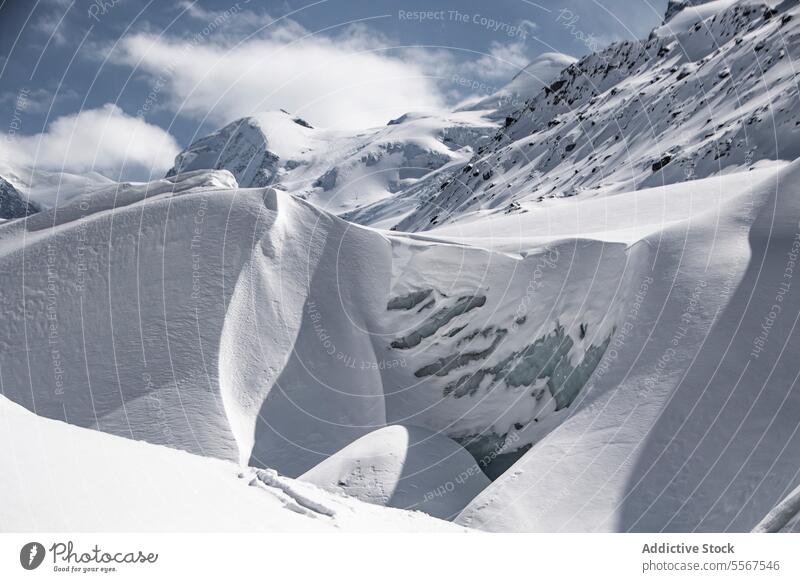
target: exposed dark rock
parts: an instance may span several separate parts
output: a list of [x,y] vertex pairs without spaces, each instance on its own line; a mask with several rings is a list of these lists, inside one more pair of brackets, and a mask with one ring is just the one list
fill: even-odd
[[10,220],[11,219],[22,218],[39,212],[42,209],[35,203],[26,199],[10,182],[0,176],[0,219]]

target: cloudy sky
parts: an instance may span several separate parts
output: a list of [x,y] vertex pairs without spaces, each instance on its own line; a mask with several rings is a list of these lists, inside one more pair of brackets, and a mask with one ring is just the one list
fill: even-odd
[[319,126],[347,128],[377,126],[407,111],[450,106],[476,93],[486,94],[499,88],[539,54],[556,51],[578,57],[613,41],[645,37],[663,16],[667,0],[407,0],[199,1],[91,0],[0,0],[0,101],[5,139],[0,142],[0,157],[14,163],[75,172],[95,170],[113,178],[140,179],[164,173],[176,153],[195,139],[239,117],[263,110],[283,108]]

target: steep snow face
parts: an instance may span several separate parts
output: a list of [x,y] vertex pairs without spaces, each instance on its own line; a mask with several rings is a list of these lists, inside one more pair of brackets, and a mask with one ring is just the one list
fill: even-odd
[[228,169],[243,187],[272,186],[309,200],[335,214],[341,214],[388,198],[399,191],[410,187],[444,165],[468,160],[473,153],[473,147],[488,139],[497,127],[497,123],[483,117],[481,113],[469,111],[450,113],[410,113],[390,122],[387,126],[358,132],[314,128],[301,119],[281,111],[264,113],[233,122],[220,130],[195,142],[176,157],[175,166],[167,175],[198,169]]
[[624,245],[577,240],[542,242],[516,255],[446,241],[393,238],[394,276],[384,319],[386,360],[403,363],[384,374],[387,410],[395,422],[406,422],[445,432],[469,449],[485,469],[497,458],[529,447],[563,419],[605,350],[615,329],[617,312],[611,304],[616,292],[624,292],[626,254]]
[[367,434],[325,460],[298,479],[370,503],[398,508],[419,510],[439,518],[452,519],[483,489],[489,484],[489,480],[473,458],[462,447],[443,435],[419,428],[394,425]]
[[376,507],[337,495],[332,495],[312,485],[276,475],[270,471],[243,469],[231,463],[99,433],[36,416],[0,395],[0,431],[4,445],[0,449],[0,464],[3,468],[3,478],[0,482],[0,532],[36,531],[127,532],[185,531],[228,532],[255,531],[466,531],[462,528],[421,513]]
[[[797,394],[792,380],[800,370],[792,316],[773,318],[770,305],[781,303],[784,315],[800,311],[798,299],[780,285],[797,244],[797,163],[777,172],[779,166],[595,200],[576,200],[537,211],[441,228],[431,236],[387,234],[349,224],[293,197],[270,189],[238,189],[229,172],[183,174],[144,185],[119,186],[0,227],[0,274],[7,317],[0,331],[3,394],[41,416],[257,467],[246,472],[255,487],[285,493],[284,504],[329,517],[330,504],[272,469],[367,499],[366,483],[383,483],[385,495],[368,499],[374,503],[418,504],[422,484],[422,508],[444,515],[475,492],[463,487],[452,497],[425,499],[472,468],[459,444],[471,451],[480,469],[499,477],[460,512],[459,523],[491,530],[743,530],[753,528],[797,483]],[[440,465],[406,480],[398,459],[443,454]],[[403,444],[426,438],[380,428],[394,424],[422,427],[441,435],[417,449]],[[739,329],[764,330],[770,331],[750,338]],[[600,202],[606,205],[605,219],[598,224]]]
[[[630,248],[634,299],[627,301],[623,318],[605,356],[566,419],[480,495],[459,515],[458,522],[491,531],[750,531],[776,506],[774,526],[787,524],[796,502],[786,495],[799,485],[800,433],[796,420],[800,412],[799,363],[795,355],[800,347],[797,325],[800,298],[792,283],[800,243],[798,238],[800,161],[787,166],[706,179],[669,187],[684,190],[689,200],[664,196],[667,205],[717,198],[717,207],[693,210],[689,218],[652,233]],[[621,216],[621,208],[609,207],[610,216]],[[636,193],[649,198],[659,188]]]
[[514,116],[514,120],[496,135],[491,147],[482,150],[435,195],[398,221],[397,230],[426,230],[473,213],[485,214],[523,212],[550,198],[606,196],[661,184],[670,184],[750,167],[762,160],[791,160],[800,155],[797,136],[800,118],[796,105],[797,89],[793,63],[800,55],[800,8],[796,3],[771,4],[749,2],[725,3],[713,2],[701,8],[713,10],[684,30],[671,25],[683,14],[697,9],[687,7],[646,41],[615,44],[572,65]]
[[[385,303],[385,273],[374,266],[389,246],[379,235],[360,230],[347,237],[348,225],[271,190],[239,191],[230,172],[190,173],[143,185],[121,185],[0,227],[2,286],[9,317],[1,332],[4,394],[39,414],[117,434],[220,458],[247,461],[252,453],[256,418],[270,388],[283,388],[281,373],[288,370],[291,380],[306,382],[306,373],[334,381],[341,392],[313,401],[320,384],[307,385],[285,402],[275,393],[269,407],[281,423],[289,421],[292,408],[304,398],[309,402],[305,415],[321,409],[320,423],[336,420],[343,428],[321,438],[324,446],[318,454],[323,458],[373,427],[385,425],[379,374],[359,373],[345,380],[326,369],[330,361],[321,342],[299,332],[309,302],[331,313],[326,323],[344,328],[337,341],[366,358],[372,348],[364,320]],[[354,308],[343,314],[335,287],[338,251],[350,257],[345,303]],[[309,425],[295,424],[287,435],[309,445],[319,437]],[[266,427],[273,418],[270,411],[260,415]],[[353,275],[360,271],[373,273],[373,280]],[[268,449],[272,441],[267,435],[259,443]],[[319,363],[303,368],[306,361]]]

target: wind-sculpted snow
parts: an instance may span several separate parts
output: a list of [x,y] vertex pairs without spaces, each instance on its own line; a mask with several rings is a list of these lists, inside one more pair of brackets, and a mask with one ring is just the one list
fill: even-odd
[[[288,195],[269,189],[238,189],[231,173],[197,171],[146,184],[117,186],[0,227],[4,299],[9,318],[0,331],[4,394],[37,414],[123,436],[276,470],[291,477],[301,475],[360,437],[394,422],[424,428],[466,442],[486,436],[505,439],[513,428],[519,435],[509,452],[530,444],[563,414],[586,378],[580,365],[614,329],[609,295],[625,261],[622,245],[564,243],[523,258],[450,243],[387,235],[346,223]],[[547,366],[552,398],[530,397],[540,378],[520,371],[531,358]],[[493,366],[494,383],[470,388],[469,394],[451,394],[447,386],[457,379],[482,374]],[[532,340],[558,324],[558,339],[543,345]],[[541,284],[542,270],[552,270],[553,286]],[[483,333],[491,323],[496,329],[492,338]],[[561,400],[562,384],[571,396]],[[574,287],[580,293],[558,293]]]
[[300,481],[312,483],[335,492],[340,492],[370,503],[398,508],[419,510],[438,518],[451,519],[490,482],[476,462],[461,446],[442,435],[416,427],[390,426],[367,434],[325,460],[299,478]]
[[6,446],[0,447],[0,462],[4,470],[0,485],[0,529],[3,533],[24,531],[119,532],[161,532],[190,531],[215,532],[268,531],[274,532],[323,531],[400,531],[465,532],[462,528],[419,512],[377,507],[327,492],[313,485],[279,476],[272,471],[242,468],[233,463],[203,457],[84,429],[36,416],[0,394],[0,432]]
[[[352,513],[414,508],[488,531],[786,531],[798,528],[797,492],[800,461],[797,263],[800,256],[800,155],[794,69],[800,38],[800,2],[671,2],[668,20],[643,42],[621,42],[570,65],[507,119],[492,140],[499,109],[403,115],[381,128],[356,132],[317,128],[284,112],[260,114],[229,125],[181,152],[168,178],[141,185],[68,179],[62,194],[53,175],[35,177],[56,198],[33,215],[20,206],[22,198],[37,203],[32,180],[7,179],[14,219],[0,223],[0,282],[4,318],[0,330],[0,376],[4,398],[47,418],[151,444],[118,448],[208,479],[200,503],[225,487],[221,472],[236,466],[253,494],[258,515],[277,514],[280,523],[336,527]],[[12,430],[57,432],[53,424],[0,401]],[[81,440],[125,441],[68,427]],[[224,495],[226,506],[241,513],[241,501]],[[5,486],[15,501],[26,492]]]
[[[800,393],[795,382],[800,366],[795,355],[800,346],[796,325],[800,304],[793,282],[800,245],[800,207],[797,189],[800,166],[795,162],[786,167],[741,174],[727,182],[714,177],[681,186],[700,199],[725,186],[726,196],[716,211],[694,212],[689,220],[672,225],[634,245],[631,250],[631,296],[604,357],[561,425],[543,438],[460,514],[459,523],[489,530],[572,531],[750,531],[798,484],[800,432],[796,421],[800,408]],[[784,523],[793,504],[790,497],[772,517]],[[637,193],[649,198],[657,189]]]

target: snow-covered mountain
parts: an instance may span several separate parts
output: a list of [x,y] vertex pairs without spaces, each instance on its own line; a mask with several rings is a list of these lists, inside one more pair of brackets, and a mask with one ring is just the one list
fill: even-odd
[[[315,128],[281,111],[238,121],[189,146],[167,178],[144,184],[108,184],[23,219],[0,223],[0,285],[5,318],[0,330],[0,425],[41,445],[40,457],[6,450],[2,466],[17,466],[24,481],[68,483],[71,499],[84,479],[60,462],[47,466],[26,459],[47,458],[50,439],[60,460],[69,441],[87,458],[107,446],[112,457],[163,468],[155,485],[173,491],[181,486],[162,476],[170,465],[201,483],[191,503],[215,503],[254,528],[271,519],[277,528],[372,528],[384,514],[388,529],[479,529],[491,531],[766,531],[796,529],[800,479],[799,294],[792,284],[800,247],[800,168],[794,63],[800,40],[798,2],[671,2],[667,21],[642,43],[624,42],[571,64],[497,130],[497,108],[404,116],[385,127],[358,133]],[[31,519],[19,509],[43,493],[3,481],[0,493],[9,503],[12,527],[58,527],[46,511]],[[126,464],[115,462],[92,478],[140,508],[146,489]],[[201,529],[191,518],[171,519],[170,524]],[[77,524],[95,529],[89,510]],[[202,527],[230,528],[229,517]],[[107,527],[130,527],[124,519]]]
[[495,93],[463,105],[454,111],[409,112],[381,127],[355,132],[314,127],[304,120],[283,110],[263,113],[237,120],[209,135],[198,139],[176,157],[175,164],[167,175],[203,169],[227,169],[244,188],[270,186],[286,191],[357,223],[389,228],[423,201],[430,199],[473,155],[476,149],[488,146],[489,140],[514,112],[535,95],[575,59],[559,53],[543,53]]
[[341,214],[369,204],[382,201],[411,186],[443,166],[469,160],[475,146],[488,140],[498,127],[496,122],[484,117],[481,111],[466,111],[450,113],[409,113],[389,122],[386,126],[357,132],[316,128],[299,118],[282,111],[274,111],[234,121],[213,134],[199,139],[178,155],[168,175],[200,169],[228,169],[243,187],[272,186],[308,200],[336,214]]
[[567,67],[559,77],[514,115],[514,120],[496,134],[490,147],[480,150],[460,174],[454,174],[436,196],[424,201],[396,224],[399,230],[426,230],[472,213],[483,215],[534,210],[544,200],[575,196],[596,197],[750,168],[765,159],[794,160],[800,153],[800,114],[796,106],[797,82],[793,63],[800,53],[800,24],[794,2],[775,3],[718,0],[698,6],[688,6],[677,12],[645,41],[618,42]]

